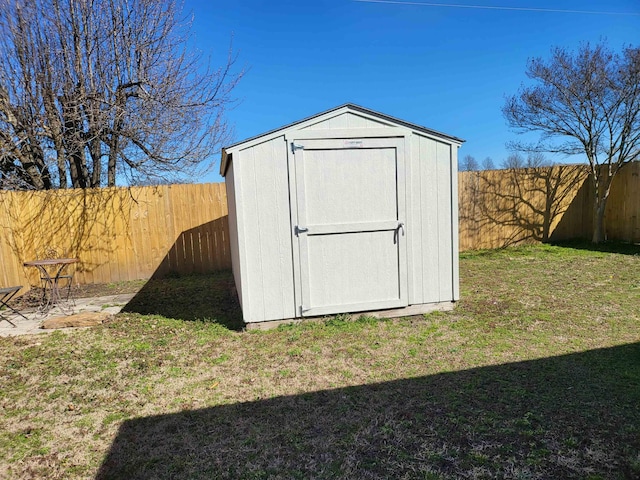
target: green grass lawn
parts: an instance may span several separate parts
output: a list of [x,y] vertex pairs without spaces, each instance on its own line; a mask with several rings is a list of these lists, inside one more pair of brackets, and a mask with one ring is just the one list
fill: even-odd
[[640,479],[640,248],[597,251],[574,247],[540,246],[462,254],[460,264],[462,299],[453,312],[390,320],[341,316],[267,331],[238,332],[240,314],[236,303],[229,297],[229,274],[150,281],[122,314],[102,327],[21,338],[0,338],[0,477],[66,479],[202,478],[254,479],[265,478],[397,478]]

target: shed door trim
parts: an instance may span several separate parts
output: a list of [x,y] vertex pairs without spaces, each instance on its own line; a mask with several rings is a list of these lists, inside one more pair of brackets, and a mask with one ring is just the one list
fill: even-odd
[[[296,310],[303,317],[350,311],[359,311],[403,307],[408,305],[407,284],[406,245],[405,150],[406,137],[397,137],[395,129],[389,136],[374,138],[337,138],[311,139],[288,136],[290,162],[290,188],[294,270],[296,290]],[[357,274],[347,267],[344,273],[355,281],[353,297],[338,288],[332,293],[325,277],[339,274],[340,258],[347,264],[358,265],[359,261],[365,262],[361,277],[356,280]],[[350,167],[352,177],[361,167],[364,180],[369,178],[371,186],[381,186],[381,191],[369,194],[367,188],[355,182],[351,196],[331,181],[331,175],[339,175],[332,180],[340,180],[339,166]],[[335,196],[354,199],[353,195],[364,193],[374,205],[367,211],[367,198],[354,208],[364,208],[366,219],[351,218],[349,208],[340,205],[340,197],[335,205],[323,196],[325,187],[331,195],[331,187]],[[323,170],[325,162],[329,164],[328,170]],[[326,175],[330,180],[316,177]],[[341,298],[332,304],[332,298]],[[329,183],[321,187],[323,181]]]

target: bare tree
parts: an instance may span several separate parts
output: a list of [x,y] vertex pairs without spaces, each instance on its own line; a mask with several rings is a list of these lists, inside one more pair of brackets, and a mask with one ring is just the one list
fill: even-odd
[[549,61],[539,58],[529,59],[526,74],[536,83],[532,86],[522,87],[518,94],[507,98],[502,111],[510,126],[520,132],[535,132],[540,134],[540,140],[536,145],[515,144],[516,149],[537,152],[554,152],[569,155],[584,154],[589,162],[594,192],[594,227],[592,242],[598,243],[604,240],[604,215],[612,181],[619,170],[626,164],[640,158],[640,48],[628,46],[620,54],[614,53],[603,43],[592,47],[587,43],[573,53],[561,48],[555,48]]
[[519,169],[525,167],[525,160],[520,153],[515,153],[510,155],[502,161],[502,169]]
[[526,169],[552,166],[552,163],[548,161],[542,153],[536,152],[529,153],[527,157],[523,157],[520,153],[516,152],[508,156],[502,163],[503,169]]
[[459,170],[462,171],[475,171],[479,170],[479,166],[477,161],[474,156],[469,155],[467,155],[461,159],[459,166]]
[[27,2],[0,0],[0,171],[5,182],[41,189],[74,187],[78,188],[114,186],[118,177],[140,182],[147,178],[174,177],[178,172],[189,175],[209,166],[213,155],[230,136],[231,130],[225,119],[225,113],[234,100],[229,95],[243,74],[233,72],[235,58],[229,50],[220,68],[213,68],[189,47],[190,22],[181,19],[182,12],[174,0],[34,0]]
[[495,169],[495,165],[493,159],[490,157],[486,157],[482,162],[482,170],[493,170]]

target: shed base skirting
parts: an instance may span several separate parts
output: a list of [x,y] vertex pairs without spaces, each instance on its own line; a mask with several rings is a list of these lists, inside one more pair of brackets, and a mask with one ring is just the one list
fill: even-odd
[[[370,311],[354,312],[345,312],[358,317],[363,315],[379,318],[386,318],[403,317],[416,315],[420,315],[436,311],[448,311],[453,310],[456,302],[446,301],[448,302],[437,302],[424,304],[412,305],[402,308]],[[277,320],[253,322],[248,322],[244,325],[247,330],[266,330],[275,328],[281,325],[311,321],[319,321],[331,317],[327,314],[326,316],[306,317]]]

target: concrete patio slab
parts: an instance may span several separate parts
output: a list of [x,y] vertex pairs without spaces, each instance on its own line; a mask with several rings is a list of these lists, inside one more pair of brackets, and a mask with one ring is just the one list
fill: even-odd
[[[57,317],[67,314],[75,314],[85,312],[102,312],[110,314],[117,314],[136,295],[133,293],[87,298],[79,298],[75,300],[75,304],[70,310],[62,311],[58,308],[53,309],[44,315],[33,310],[29,311],[21,311],[27,318],[26,320],[20,316],[3,311],[3,315],[10,319],[16,326],[14,327],[6,321],[0,321],[0,337],[16,336],[23,335],[49,333],[55,330],[41,328],[43,321],[49,318]],[[72,331],[77,328],[66,328],[62,331]]]

